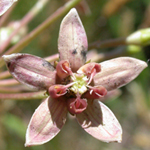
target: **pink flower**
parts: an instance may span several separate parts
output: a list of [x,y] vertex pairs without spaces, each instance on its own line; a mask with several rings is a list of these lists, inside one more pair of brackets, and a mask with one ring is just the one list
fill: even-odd
[[36,110],[31,119],[26,134],[26,142],[25,146],[39,145],[47,142],[57,135],[65,123],[67,114],[68,112],[76,117],[77,120],[83,129],[94,137],[105,142],[110,142],[114,141],[121,142],[122,138],[122,129],[117,119],[108,107],[103,104],[100,100],[104,98],[108,92],[118,88],[128,83],[138,76],[143,69],[147,67],[146,63],[137,59],[129,57],[123,57],[117,58],[100,63],[86,63],[86,52],[88,47],[86,34],[80,19],[75,9],[72,9],[63,20],[61,24],[58,42],[58,47],[60,56],[60,60],[55,67],[44,59],[28,54],[15,54],[2,56],[4,59],[10,72],[17,80],[34,88],[41,89],[45,89],[50,96],[45,100],[41,104]]

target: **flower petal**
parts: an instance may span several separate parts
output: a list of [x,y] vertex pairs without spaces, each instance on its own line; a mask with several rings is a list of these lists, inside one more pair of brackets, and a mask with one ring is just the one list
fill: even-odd
[[104,104],[97,100],[94,100],[92,104],[92,102],[89,104],[88,105],[87,109],[80,114],[77,114],[76,116],[79,123],[85,131],[94,137],[102,141],[107,142],[112,142],[114,141],[121,142],[122,138],[122,129],[118,121],[114,115],[109,108],[104,105]]
[[94,83],[95,86],[101,85],[105,87],[108,91],[118,88],[125,85],[137,77],[142,71],[144,69],[147,67],[147,63],[143,61],[134,58],[128,57],[121,57],[113,59],[100,63],[101,67],[101,72],[95,75],[93,79]]
[[86,55],[87,47],[88,47],[86,34],[83,26],[81,21],[75,8],[72,8],[69,13],[66,15],[61,24],[60,29],[58,43],[58,47],[60,56],[60,60],[68,60],[70,64],[72,71],[77,71],[81,66],[85,64],[86,60]]
[[47,98],[46,100],[41,103],[41,104],[36,110],[32,117],[28,126],[27,132],[26,135],[26,141],[25,146],[30,146],[43,144],[47,142],[56,136],[59,132],[63,126],[66,120],[67,110],[66,106],[64,102],[65,101],[60,101],[56,99]]
[[0,16],[4,14],[13,4],[13,3],[17,1],[18,0],[0,0]]
[[23,54],[17,53],[18,54],[4,55],[3,57],[10,72],[18,81],[22,83],[38,89],[45,89],[49,87],[51,85],[55,84],[55,82],[56,72],[54,68],[50,63],[43,59],[39,57],[32,55],[27,54]]

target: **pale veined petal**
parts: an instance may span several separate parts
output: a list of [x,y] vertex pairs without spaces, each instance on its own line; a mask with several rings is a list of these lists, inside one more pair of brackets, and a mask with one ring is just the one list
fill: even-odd
[[100,62],[101,68],[101,72],[97,73],[93,79],[95,87],[96,86],[100,85],[105,87],[108,91],[113,90],[120,87],[125,85],[132,81],[133,80],[147,67],[147,63],[143,61],[134,58],[128,57],[121,57],[117,58],[102,62],[101,64]]
[[56,72],[54,68],[50,63],[43,59],[39,57],[33,55],[16,53],[17,54],[5,55],[3,57],[6,63],[8,69],[14,78],[15,78],[20,82],[34,88],[41,89],[46,89],[50,86],[55,84],[56,80]]
[[49,141],[57,135],[65,123],[66,119],[67,111],[68,113],[66,106],[65,101],[62,100],[60,101],[56,99],[51,99],[50,97],[41,103],[41,104],[36,110],[33,115],[28,126],[27,132],[26,135],[26,141],[25,146],[30,146],[43,144]]
[[72,71],[77,71],[81,66],[85,64],[86,60],[86,53],[88,45],[87,41],[87,37],[83,26],[81,21],[75,8],[74,8],[70,10],[70,11],[64,18],[61,24],[60,29],[58,43],[58,48],[60,56],[60,60],[68,60],[70,64]]
[[121,142],[122,138],[122,129],[118,121],[112,112],[109,108],[99,101],[98,100],[94,100],[94,102],[90,102],[90,105],[88,102],[88,106],[86,110],[81,113],[76,115],[78,121],[82,128],[88,133],[94,137],[102,141],[107,142],[111,142],[115,141],[117,142]]

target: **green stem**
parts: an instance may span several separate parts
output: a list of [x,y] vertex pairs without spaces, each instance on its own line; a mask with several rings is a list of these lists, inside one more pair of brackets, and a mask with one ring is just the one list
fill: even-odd
[[127,52],[126,46],[122,46],[122,47],[117,48],[109,52],[101,53],[99,53],[95,50],[89,51],[89,53],[87,55],[87,60],[91,60],[93,62],[102,62],[102,61],[110,59],[121,56],[126,54]]
[[96,49],[101,48],[105,48],[114,47],[122,45],[127,45],[126,42],[126,38],[119,38],[117,39],[112,39],[104,41],[97,41],[90,44],[89,45],[89,49],[94,49],[95,48]]
[[7,94],[9,93],[6,94],[0,93],[0,100],[31,100],[32,99],[33,100],[46,98],[47,96],[45,93],[45,91],[41,91],[39,92],[35,92],[23,93],[19,93]]
[[[71,8],[78,4],[81,0],[72,0],[68,2],[63,6],[61,7],[56,11],[48,18],[40,25],[27,35],[17,44],[11,48],[6,52],[3,54],[6,55],[13,53],[16,53],[20,51],[26,46],[35,38],[44,30],[47,28],[60,17],[67,13]],[[0,67],[1,67],[5,64],[1,56],[0,61]]]

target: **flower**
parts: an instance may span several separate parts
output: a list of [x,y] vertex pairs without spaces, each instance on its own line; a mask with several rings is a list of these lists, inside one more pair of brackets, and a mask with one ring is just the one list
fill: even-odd
[[73,7],[63,20],[61,24],[58,42],[58,48],[60,57],[60,61],[54,66],[45,60],[39,57],[27,54],[18,54],[4,55],[3,57],[10,72],[17,80],[38,90],[45,89],[50,96],[45,100],[41,104],[34,113],[31,119],[27,129],[25,146],[39,145],[47,142],[57,135],[65,123],[67,114],[68,112],[76,117],[77,120],[83,129],[94,137],[105,142],[110,142],[114,141],[121,142],[122,136],[122,129],[117,119],[108,107],[103,104],[100,100],[104,98],[108,93],[128,83],[138,76],[143,69],[147,67],[146,63],[137,59],[129,57],[123,57],[117,58],[100,63],[93,63],[95,62],[86,63],[86,52],[88,47],[86,34],[80,19],[76,10]]

